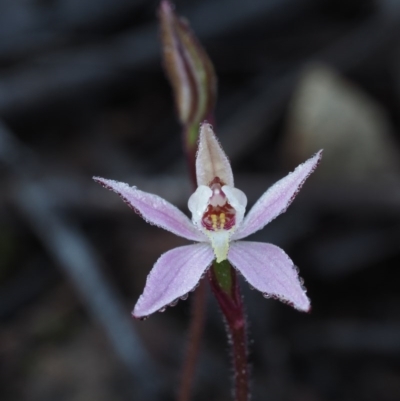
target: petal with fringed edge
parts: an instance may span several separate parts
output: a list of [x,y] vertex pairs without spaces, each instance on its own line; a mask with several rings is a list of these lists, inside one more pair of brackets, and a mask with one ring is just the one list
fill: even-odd
[[303,287],[295,267],[292,261],[282,249],[272,244],[254,242],[240,241],[231,243],[228,255],[228,259],[237,270],[241,273],[251,286],[260,291],[266,296],[274,297],[282,301],[290,304],[300,311],[308,311],[310,308],[310,302]]
[[132,313],[135,318],[143,318],[157,311],[162,310],[170,304],[194,289],[207,269],[214,259],[214,254],[210,245],[204,243],[175,248],[162,255],[157,261],[147,278],[146,285],[143,293],[140,297]]
[[208,240],[203,233],[195,227],[188,217],[176,207],[160,197],[156,195],[141,191],[124,183],[93,176],[94,180],[102,185],[106,188],[111,190],[118,194],[126,203],[138,213],[148,222],[189,240],[203,242]]
[[304,163],[299,165],[295,170],[269,188],[259,199],[245,217],[242,224],[232,236],[232,240],[238,240],[246,237],[261,229],[270,222],[286,210],[289,206],[306,180],[315,169],[320,161],[322,154],[322,150]]

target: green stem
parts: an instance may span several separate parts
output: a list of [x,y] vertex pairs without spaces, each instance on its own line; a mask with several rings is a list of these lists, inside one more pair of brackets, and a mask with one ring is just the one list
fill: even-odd
[[209,271],[209,279],[212,290],[218,302],[227,324],[228,335],[232,346],[235,389],[235,401],[248,401],[250,397],[249,380],[249,367],[247,359],[248,355],[246,326],[246,322],[241,295],[236,273],[228,261],[224,261],[220,263],[214,262],[212,267]]

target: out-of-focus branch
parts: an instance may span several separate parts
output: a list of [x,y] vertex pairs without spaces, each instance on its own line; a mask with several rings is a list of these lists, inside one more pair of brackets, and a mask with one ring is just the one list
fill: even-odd
[[39,164],[33,153],[28,150],[14,138],[10,132],[4,125],[0,124],[0,162],[6,165],[12,174],[13,186],[13,199],[18,209],[22,212],[34,233],[38,236],[54,261],[63,269],[78,291],[87,308],[94,318],[102,324],[117,354],[127,367],[140,386],[134,386],[138,393],[150,400],[160,392],[160,382],[156,380],[155,369],[147,353],[134,329],[129,312],[125,310],[116,291],[102,274],[100,268],[101,264],[94,250],[81,232],[74,226],[72,222],[61,216],[55,211],[52,203],[53,195],[34,180],[35,174],[39,172]]
[[[0,79],[0,114],[4,115],[34,106],[41,102],[52,101],[59,99],[81,98],[85,94],[91,93],[100,85],[106,85],[121,78],[121,72],[132,72],[157,60],[159,52],[155,24],[150,24],[144,27],[126,31],[101,44],[83,46],[78,49],[68,49],[50,52],[44,56],[35,58],[35,62],[25,66],[12,73],[3,73]],[[286,15],[288,11],[294,12],[311,4],[313,0],[279,0],[267,1],[250,0],[245,2],[238,0],[201,1],[196,7],[191,6],[182,12],[191,21],[194,29],[202,39],[211,37],[248,24],[269,15]]]
[[[112,27],[131,15],[138,8],[144,5],[145,0],[104,0],[100,1],[90,0],[86,1],[62,0],[54,3],[44,11],[42,4],[35,2],[0,2],[0,62],[13,62],[22,60],[38,54],[50,52],[59,46],[65,46],[73,42],[77,32],[90,30],[97,32],[102,32],[108,28]],[[49,21],[57,21],[60,23],[49,24]]]

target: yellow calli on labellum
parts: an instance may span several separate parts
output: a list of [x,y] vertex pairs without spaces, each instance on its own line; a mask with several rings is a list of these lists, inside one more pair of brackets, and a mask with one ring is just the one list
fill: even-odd
[[203,123],[200,130],[198,151],[196,161],[197,189],[188,200],[188,207],[192,214],[192,222],[177,208],[162,198],[139,190],[126,184],[94,176],[95,181],[120,195],[126,203],[136,211],[147,221],[198,244],[179,247],[168,251],[159,258],[148,277],[145,288],[134,309],[133,315],[138,318],[146,317],[150,314],[163,309],[180,298],[186,297],[188,292],[194,289],[201,278],[214,260],[220,262],[227,260],[243,275],[250,285],[263,293],[289,303],[298,309],[304,311],[310,310],[310,303],[302,286],[293,263],[283,250],[273,244],[244,241],[239,241],[261,229],[280,214],[284,212],[293,200],[303,184],[319,163],[322,154],[322,150],[299,166],[291,173],[276,183],[264,193],[245,217],[247,199],[244,193],[235,187],[230,164],[209,123]]

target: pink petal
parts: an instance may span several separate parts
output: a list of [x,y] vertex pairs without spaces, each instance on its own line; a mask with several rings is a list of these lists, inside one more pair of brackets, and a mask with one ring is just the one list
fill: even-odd
[[196,228],[186,215],[177,208],[159,196],[141,191],[124,183],[119,182],[98,177],[93,177],[94,180],[102,185],[106,188],[111,190],[118,194],[126,203],[138,213],[148,222],[189,240],[198,241],[207,241],[206,237]]
[[197,186],[204,185],[208,186],[214,178],[219,177],[223,183],[232,187],[234,186],[232,170],[229,161],[217,139],[214,133],[211,125],[205,122],[201,125],[199,137],[198,153],[196,159],[196,166]]
[[198,244],[180,247],[171,250],[162,255],[157,261],[147,278],[146,286],[143,293],[140,297],[132,313],[134,317],[139,318],[145,317],[157,311],[162,310],[167,306],[194,289],[206,270],[210,265],[214,258],[213,251],[209,244]]
[[291,304],[297,309],[303,311],[308,311],[310,308],[310,302],[303,288],[297,272],[292,261],[281,248],[271,244],[254,242],[241,241],[232,243],[228,255],[228,259],[242,274],[251,286],[262,292],[266,296],[270,296]]
[[304,163],[300,165],[292,172],[269,188],[259,199],[252,208],[244,219],[242,224],[232,236],[233,240],[241,239],[246,237],[261,229],[279,215],[285,211],[294,199],[304,183],[309,176],[316,168],[322,156],[322,150]]

